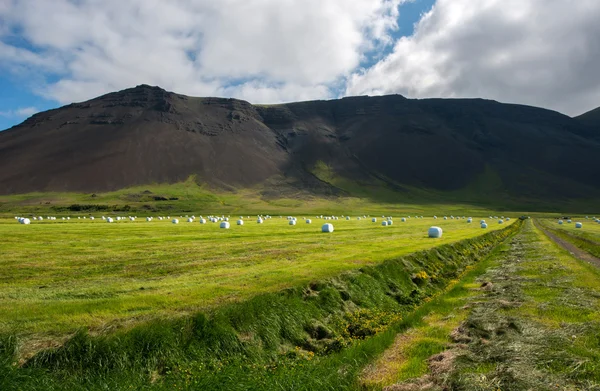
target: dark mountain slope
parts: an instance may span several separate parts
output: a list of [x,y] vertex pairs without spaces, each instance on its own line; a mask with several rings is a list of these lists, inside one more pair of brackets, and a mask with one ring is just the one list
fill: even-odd
[[403,186],[426,188],[443,192],[477,188],[478,196],[493,198],[492,190],[514,198],[560,199],[566,197],[593,197],[600,194],[596,179],[600,177],[599,143],[590,127],[576,120],[552,111],[485,100],[410,100],[398,95],[371,97],[353,97],[336,100],[303,102],[278,105],[254,105],[234,99],[194,98],[170,93],[156,87],[140,86],[33,116],[22,124],[0,134],[0,166],[8,169],[0,172],[0,194],[17,193],[41,190],[102,191],[155,182],[177,182],[195,173],[200,181],[219,186],[244,187],[267,183],[290,184],[320,191],[328,187],[313,176],[315,165],[325,163],[336,176],[360,183],[387,182],[391,188],[401,190]]
[[600,107],[599,107],[574,118],[578,120],[578,121],[594,131],[597,137],[600,133]]

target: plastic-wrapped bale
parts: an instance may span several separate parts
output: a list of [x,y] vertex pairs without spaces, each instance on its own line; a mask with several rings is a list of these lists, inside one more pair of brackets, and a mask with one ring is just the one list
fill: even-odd
[[393,219],[392,221],[391,219],[387,221],[388,225],[389,226],[393,225]]
[[106,217],[106,222],[109,223],[113,223],[114,221],[114,219],[110,217],[108,217],[107,219]]
[[505,220],[506,221],[510,221],[510,218],[507,217]]
[[332,224],[328,223],[327,223],[322,226],[322,232],[326,233],[330,233],[334,231],[334,228]]
[[199,220],[200,225],[201,224],[206,224],[207,221],[205,220],[207,219],[201,218]]
[[358,218],[356,219],[360,221],[361,219],[361,217],[356,217]]
[[472,223],[472,218],[468,218],[467,221],[467,223]]
[[237,225],[244,225],[244,221],[242,219],[238,219],[240,220],[237,220]]
[[30,219],[26,218],[22,218],[20,221],[21,224],[28,225],[31,223]]
[[406,222],[406,218],[401,218],[401,222]]
[[563,225],[564,221],[563,223],[563,220],[559,220],[558,223],[559,225]]
[[347,215],[346,220],[350,220],[350,217],[348,216]]
[[[95,217],[91,216],[90,219],[91,220],[95,220]],[[55,217],[54,220],[56,219]]]
[[296,225],[296,220],[289,220],[289,225]]
[[312,220],[310,219],[306,219],[305,223],[306,221],[306,224],[311,224],[312,222]]
[[389,226],[388,221],[383,221],[382,224],[382,226],[388,226],[388,224]]
[[223,229],[229,229],[230,227],[230,223],[227,221],[222,221],[220,224],[220,228]]
[[442,236],[443,231],[442,230],[440,227],[433,226],[429,228],[428,233],[429,238],[441,238]]
[[177,219],[173,219],[172,222],[174,224],[178,224],[179,222],[179,220]]
[[257,221],[258,224],[263,224],[263,219],[262,218],[258,218]]
[[575,227],[576,228],[580,228],[578,229],[582,228],[582,223],[580,222],[576,222]]
[[152,221],[152,217],[147,217],[146,220],[147,222],[151,222]]
[[443,219],[446,220],[448,219],[445,215]]
[[502,224],[505,222],[501,219],[499,219],[498,222],[498,224]]
[[572,223],[572,220],[568,219],[570,220],[567,220],[567,224],[568,222],[569,224]]
[[377,218],[372,218],[372,222],[375,223],[377,222]]
[[189,223],[193,223],[194,221],[194,219],[192,218],[188,218],[187,221]]
[[485,223],[481,223],[481,228],[486,229],[488,227],[487,224],[488,223],[483,222]]
[[437,219],[437,216],[433,216],[433,219]]

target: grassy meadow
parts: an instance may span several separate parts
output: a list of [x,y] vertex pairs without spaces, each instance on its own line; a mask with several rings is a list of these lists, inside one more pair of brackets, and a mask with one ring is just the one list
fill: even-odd
[[[255,217],[245,218],[244,226],[236,226],[237,216],[231,218],[231,230],[220,229],[217,223],[187,223],[184,217],[179,224],[157,220],[115,221],[112,225],[100,220],[81,219],[32,221],[31,225],[20,225],[13,219],[0,219],[0,331],[39,337],[43,335],[57,336],[85,326],[98,331],[146,319],[184,314],[220,305],[226,302],[243,300],[258,294],[300,285],[432,247],[455,242],[505,227],[514,220],[501,225],[491,220],[487,230],[480,229],[478,216],[470,225],[465,220],[421,219],[411,218],[403,222],[396,216],[394,226],[381,227],[381,216],[375,224],[369,218],[332,221],[336,230],[331,234],[321,233],[322,221],[312,216],[312,225],[299,220],[297,226],[289,226],[286,218],[277,216],[258,225]],[[445,231],[442,239],[428,239],[426,229],[435,224]]]

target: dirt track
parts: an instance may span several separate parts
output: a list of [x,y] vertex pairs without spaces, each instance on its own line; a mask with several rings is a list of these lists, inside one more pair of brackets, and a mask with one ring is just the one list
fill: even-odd
[[600,268],[600,259],[585,251],[579,248],[573,244],[555,235],[551,232],[543,227],[537,220],[534,220],[534,225],[553,241],[579,259],[585,261],[594,265],[595,266]]

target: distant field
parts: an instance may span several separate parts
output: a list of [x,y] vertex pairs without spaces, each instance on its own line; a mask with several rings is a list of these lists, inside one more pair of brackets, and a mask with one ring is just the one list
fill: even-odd
[[[0,219],[0,332],[16,332],[21,335],[44,334],[60,335],[86,325],[96,330],[141,319],[179,314],[301,284],[413,252],[483,234],[477,216],[471,225],[464,220],[410,219],[403,224],[398,215],[392,227],[381,227],[381,218],[374,224],[370,219],[334,220],[335,232],[331,234],[320,233],[323,220],[313,219],[313,225],[305,224],[298,215],[298,226],[290,226],[285,218],[275,217],[259,226],[254,217],[245,220],[245,226],[235,226],[236,215],[229,230],[219,229],[218,224],[187,223],[184,218],[177,226],[168,221],[124,221],[108,224],[100,220],[34,221],[28,226],[18,224],[14,219]],[[444,228],[443,239],[427,239],[427,228],[434,224]],[[488,231],[506,227],[490,220]]]
[[[574,219],[572,219],[572,223],[569,223],[565,220],[562,225],[558,225],[558,220],[554,219],[544,219],[543,222],[544,225],[554,229],[558,229],[566,231],[570,234],[574,235],[590,240],[594,241],[600,245],[600,224],[592,220],[590,215],[590,219],[586,219],[581,217]],[[582,228],[576,228],[575,226],[576,222],[582,222]]]

